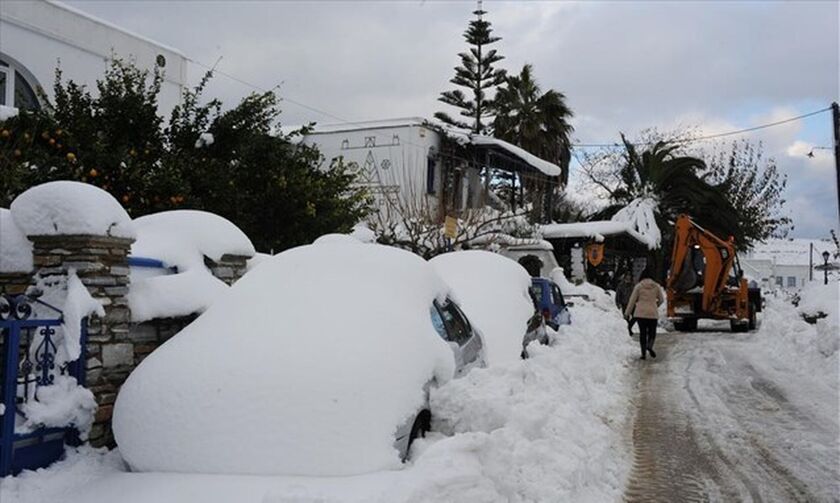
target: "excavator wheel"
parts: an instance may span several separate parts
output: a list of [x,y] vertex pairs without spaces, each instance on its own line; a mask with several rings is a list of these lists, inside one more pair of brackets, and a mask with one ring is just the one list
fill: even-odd
[[749,316],[748,329],[751,331],[756,329],[757,323],[757,309],[754,301],[749,303]]
[[679,321],[674,321],[674,327],[677,331],[684,332],[691,332],[696,331],[697,327],[697,318],[683,318]]

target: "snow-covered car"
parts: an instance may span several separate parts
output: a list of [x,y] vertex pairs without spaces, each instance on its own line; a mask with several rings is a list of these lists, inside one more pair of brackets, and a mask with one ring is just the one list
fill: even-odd
[[530,292],[531,280],[526,270],[515,261],[500,254],[477,250],[446,253],[435,257],[430,262],[438,273],[451,287],[456,300],[472,322],[476,324],[483,338],[486,361],[489,366],[516,360],[527,355],[526,346],[535,339],[543,343],[549,343],[541,314],[537,309]]
[[446,382],[462,369],[483,361],[482,339],[449,296],[449,288],[426,261],[408,252],[380,245],[344,241],[298,247],[266,259],[240,280],[195,321],[147,357],[128,378],[118,395],[113,418],[114,434],[122,456],[134,471],[253,474],[348,475],[399,467],[412,439],[429,426],[428,389]]

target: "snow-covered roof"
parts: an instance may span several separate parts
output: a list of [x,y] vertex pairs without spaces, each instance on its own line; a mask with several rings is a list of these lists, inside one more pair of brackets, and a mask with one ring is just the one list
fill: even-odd
[[627,223],[632,230],[640,235],[649,249],[653,250],[659,248],[661,241],[661,233],[656,222],[655,215],[658,211],[658,202],[655,198],[643,196],[633,200],[623,208],[618,211],[611,219],[611,221]]
[[796,238],[798,239],[770,239],[764,243],[759,243],[746,255],[746,259],[761,260],[769,260],[778,265],[801,265],[808,266],[810,262],[810,244],[814,245],[813,261],[815,265],[823,264],[822,252],[827,251],[831,253],[835,252],[833,243],[827,240]]
[[474,145],[479,145],[496,146],[506,151],[536,169],[548,176],[560,176],[562,172],[560,167],[550,162],[544,160],[519,147],[500,139],[481,135],[470,135],[470,142]]
[[648,240],[633,229],[630,223],[619,221],[592,221],[590,222],[564,223],[556,223],[540,225],[539,228],[544,238],[548,239],[567,238],[592,238],[598,242],[603,242],[606,237],[627,234],[641,243],[647,246]]
[[403,118],[398,118],[366,121],[348,122],[330,124],[316,125],[309,134],[314,135],[350,131],[404,127],[415,126],[422,126],[429,121],[420,117],[405,117]]

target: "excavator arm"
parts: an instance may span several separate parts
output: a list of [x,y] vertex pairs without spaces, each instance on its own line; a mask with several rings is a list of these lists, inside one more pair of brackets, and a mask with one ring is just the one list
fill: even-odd
[[[686,215],[680,215],[677,219],[675,229],[674,246],[672,251],[671,270],[667,282],[667,289],[677,293],[683,293],[698,286],[698,276],[702,277],[702,310],[708,312],[716,311],[720,303],[720,295],[726,287],[727,281],[735,260],[735,246],[732,237],[727,241],[722,240],[693,221]],[[704,266],[699,272],[695,266],[698,250],[703,254]]]

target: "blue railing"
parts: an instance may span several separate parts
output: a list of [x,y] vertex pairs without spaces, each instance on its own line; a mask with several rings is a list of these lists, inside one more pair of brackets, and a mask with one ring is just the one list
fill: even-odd
[[177,267],[171,266],[167,266],[162,260],[147,257],[129,256],[127,260],[128,265],[132,267],[165,269],[172,273],[178,273]]
[[[0,295],[0,342],[3,348],[1,361],[3,365],[0,386],[0,401],[4,409],[0,423],[0,477],[18,473],[22,470],[44,467],[59,459],[63,454],[65,442],[78,444],[78,432],[73,428],[40,428],[28,433],[15,433],[16,419],[26,420],[21,406],[34,399],[38,387],[51,384],[56,374],[73,376],[80,385],[84,385],[87,335],[87,320],[83,318],[81,329],[81,353],[79,359],[60,366],[55,361],[57,348],[53,339],[55,328],[63,323],[61,311],[43,302],[24,295],[16,296]],[[42,306],[57,317],[47,319],[31,319],[33,303]],[[30,349],[36,336],[42,337],[34,351]]]

